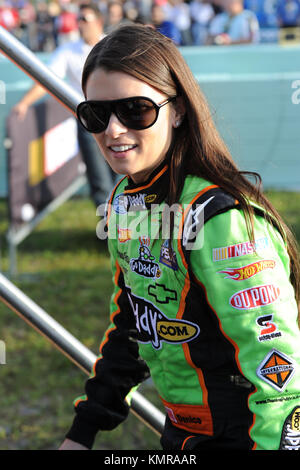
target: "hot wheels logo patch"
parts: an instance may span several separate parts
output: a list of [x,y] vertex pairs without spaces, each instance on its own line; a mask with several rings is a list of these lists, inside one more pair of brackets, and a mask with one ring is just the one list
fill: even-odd
[[240,291],[236,293],[231,297],[229,301],[231,306],[237,309],[241,309],[242,310],[247,309],[251,309],[268,305],[276,301],[280,294],[280,289],[274,285],[270,284],[271,285],[264,285],[250,288]]
[[273,260],[262,260],[257,262],[246,265],[239,268],[228,268],[218,272],[226,274],[225,279],[231,279],[235,281],[240,281],[248,279],[261,272],[267,269],[274,269],[276,262]]

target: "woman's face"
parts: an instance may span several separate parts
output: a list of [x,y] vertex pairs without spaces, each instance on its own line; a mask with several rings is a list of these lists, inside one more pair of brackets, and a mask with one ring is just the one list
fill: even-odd
[[[177,114],[174,105],[170,103],[160,108],[157,120],[152,127],[144,130],[132,130],[121,123],[116,116],[112,113],[106,130],[94,136],[107,162],[116,173],[129,175],[136,184],[145,180],[151,173],[164,159],[172,141],[173,129],[176,125]],[[107,71],[99,67],[89,76],[86,86],[86,100],[112,100],[138,96],[150,97],[157,105],[163,102],[169,97],[142,81],[126,73],[115,71]]]

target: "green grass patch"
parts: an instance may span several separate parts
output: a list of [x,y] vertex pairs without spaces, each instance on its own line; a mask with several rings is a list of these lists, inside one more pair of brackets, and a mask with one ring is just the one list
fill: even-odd
[[[96,354],[109,318],[108,306],[112,290],[110,263],[105,242],[96,238],[96,226],[98,222],[93,204],[87,199],[71,199],[44,220],[18,248],[18,274],[14,280],[16,285]],[[5,305],[0,303],[0,339],[6,343],[6,365],[0,365],[0,450],[38,449],[57,449],[73,419],[73,399],[82,394],[86,375]],[[160,449],[159,438],[131,413],[127,421],[113,431],[99,434],[96,440],[95,449]],[[300,194],[271,192],[267,194],[300,240]],[[0,201],[1,269],[5,274],[9,268],[9,260],[4,238],[7,227],[7,211],[5,201]],[[156,392],[148,385],[141,390],[152,402],[161,408]]]

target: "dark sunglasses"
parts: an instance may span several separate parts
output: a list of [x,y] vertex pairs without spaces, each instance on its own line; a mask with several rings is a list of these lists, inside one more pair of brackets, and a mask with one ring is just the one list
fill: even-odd
[[159,104],[157,104],[149,98],[139,96],[115,100],[110,100],[102,101],[90,100],[80,103],[77,108],[77,115],[78,119],[85,129],[92,133],[101,133],[107,128],[112,112],[116,115],[119,121],[125,126],[130,129],[137,130],[143,130],[152,126],[157,120],[160,108],[175,100],[176,96],[170,98]]
[[92,14],[88,14],[86,15],[79,15],[77,18],[77,22],[81,22],[79,21],[85,22],[87,23],[95,20],[95,16]]

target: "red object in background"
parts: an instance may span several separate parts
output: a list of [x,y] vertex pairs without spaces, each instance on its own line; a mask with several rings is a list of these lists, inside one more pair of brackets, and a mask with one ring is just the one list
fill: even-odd
[[10,31],[17,27],[18,27],[20,19],[19,14],[17,9],[8,7],[0,7],[0,25],[6,29]]
[[57,24],[58,32],[64,34],[79,30],[78,29],[77,19],[77,15],[75,13],[68,11],[63,11],[60,15],[57,21]]

